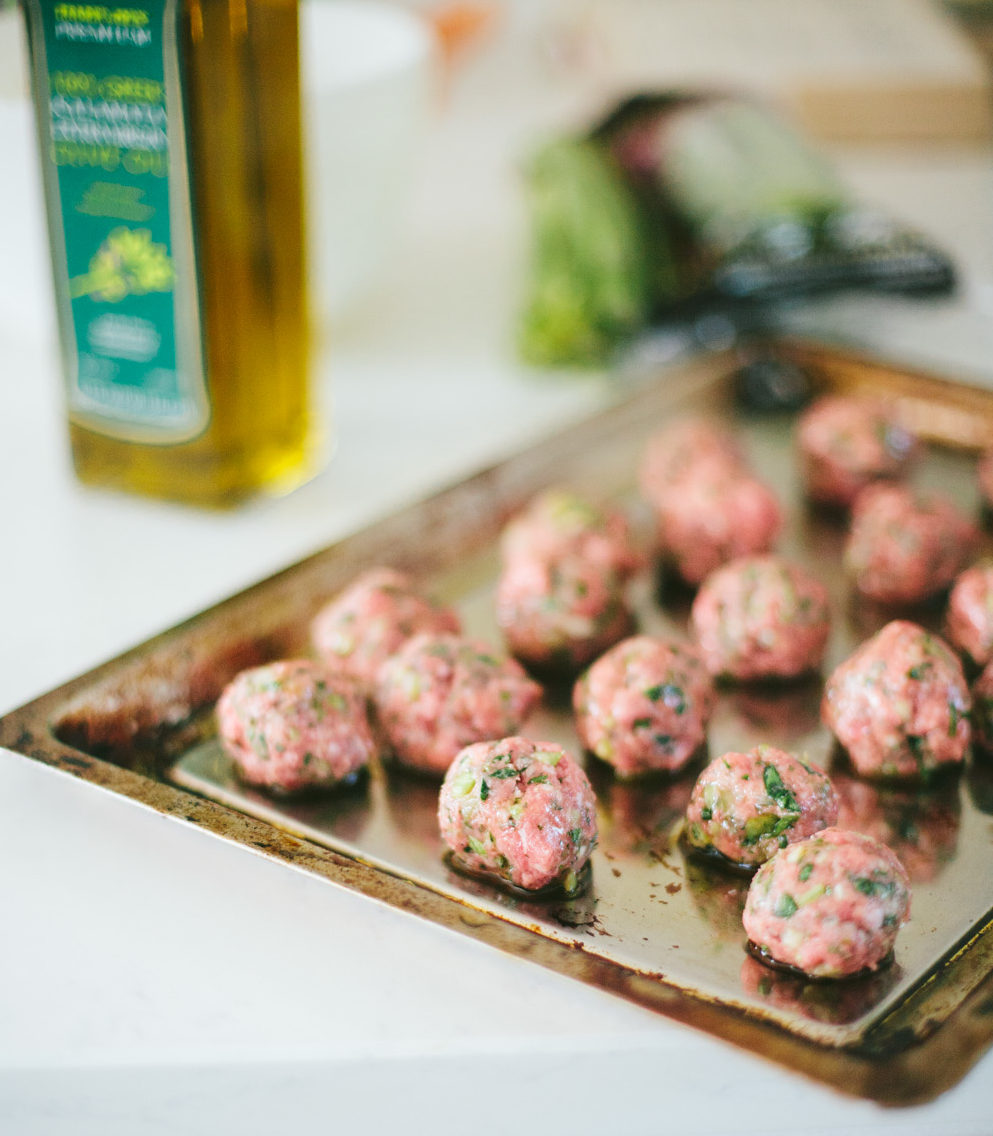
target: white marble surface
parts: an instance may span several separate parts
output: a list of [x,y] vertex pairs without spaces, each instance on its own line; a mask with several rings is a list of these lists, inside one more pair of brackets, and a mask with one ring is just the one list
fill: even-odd
[[[937,1103],[910,1110],[887,1110],[840,1095],[631,1005],[261,858],[11,754],[0,756],[0,1132],[35,1136],[142,1136],[146,1133],[289,1133],[316,1124],[341,1132],[615,1132],[988,1134],[993,1054]],[[512,155],[540,112],[551,122],[578,99],[554,83],[506,85],[494,99],[494,80],[508,63],[482,57],[449,93],[424,162],[405,243],[375,297],[334,332],[320,379],[333,396],[337,449],[328,469],[296,494],[220,516],[88,490],[73,482],[66,453],[34,163],[25,104],[0,103],[0,408],[6,427],[0,453],[0,491],[6,523],[0,570],[0,710],[11,708],[285,564],[599,407],[610,386],[602,376],[533,376],[515,364],[510,339],[521,253]],[[848,155],[845,166],[867,191],[884,193],[962,252],[971,295],[988,296],[993,283],[988,154]]]

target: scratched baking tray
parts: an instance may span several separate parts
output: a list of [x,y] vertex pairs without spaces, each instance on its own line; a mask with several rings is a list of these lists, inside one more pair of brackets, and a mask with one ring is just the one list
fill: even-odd
[[[993,767],[975,759],[964,774],[924,790],[883,789],[854,778],[836,756],[818,717],[821,683],[815,680],[787,687],[724,689],[708,732],[710,754],[771,742],[831,767],[845,803],[844,820],[888,841],[906,863],[914,888],[913,921],[900,932],[892,965],[865,979],[838,983],[810,982],[769,969],[746,954],[740,916],[748,881],[690,856],[679,840],[682,816],[700,762],[676,779],[621,784],[595,759],[585,758],[598,798],[600,835],[588,891],[578,898],[537,901],[510,895],[448,869],[436,828],[437,783],[377,762],[359,788],[295,803],[273,800],[238,783],[213,734],[211,707],[222,684],[241,666],[306,650],[306,623],[317,608],[362,569],[384,561],[409,570],[441,598],[459,607],[468,632],[497,642],[491,602],[498,568],[494,540],[505,519],[545,484],[561,483],[627,504],[647,530],[650,524],[632,484],[645,439],[669,417],[697,408],[735,418],[728,378],[736,360],[727,356],[702,361],[630,391],[611,410],[279,574],[0,721],[1,744],[344,886],[359,890],[713,1032],[853,1093],[902,1103],[932,1097],[959,1079],[993,1037],[993,872]],[[993,441],[993,397],[803,344],[777,347],[810,367],[825,385],[887,387],[937,445],[917,472],[917,482],[944,489],[975,513],[974,449]],[[836,618],[826,671],[892,615],[853,600],[838,569],[843,532],[837,523],[806,511],[796,492],[789,417],[740,417],[737,423],[758,472],[777,488],[789,515],[780,551],[807,564],[832,588]],[[684,634],[688,601],[647,571],[632,584],[640,628],[650,633]],[[551,692],[523,732],[579,751],[564,691]],[[938,630],[939,608],[912,615]]]

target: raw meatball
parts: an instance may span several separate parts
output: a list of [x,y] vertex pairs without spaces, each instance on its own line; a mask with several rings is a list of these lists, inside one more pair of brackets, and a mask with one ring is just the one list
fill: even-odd
[[459,750],[470,743],[515,732],[540,699],[541,690],[514,660],[498,656],[486,643],[453,635],[420,634],[414,637],[380,668],[375,698],[378,717],[397,759],[403,764],[430,772],[444,773]]
[[451,610],[437,607],[417,592],[409,576],[389,568],[377,567],[362,574],[343,592],[320,611],[311,623],[311,639],[315,649],[326,663],[352,676],[371,689],[381,664],[417,632],[460,633],[459,617]]
[[597,841],[595,797],[585,773],[564,750],[554,743],[535,743],[521,737],[509,737],[499,740],[480,742],[463,749],[450,766],[440,792],[438,815],[442,838],[463,870],[488,874],[521,888],[535,891],[558,883],[569,893],[577,888],[577,879]]
[[353,681],[309,660],[286,660],[242,671],[225,689],[216,707],[220,738],[240,777],[249,784],[286,793],[316,788],[327,788],[352,780],[374,754],[375,746],[366,713],[364,696]]
[[986,753],[993,753],[993,662],[986,667],[972,686],[973,713],[972,717],[973,737],[976,745]]
[[789,843],[804,839],[836,822],[839,804],[831,782],[822,770],[772,746],[759,746],[748,753],[730,752],[712,761],[697,779],[687,811],[687,838],[694,847],[715,850],[736,864],[749,865],[761,864]]
[[743,919],[744,927],[752,943],[770,959],[816,978],[842,978],[879,967],[889,958],[898,930],[909,918],[910,892],[906,873],[892,850],[863,834],[830,827],[779,852],[759,869],[749,888]]
[[694,600],[691,612],[691,628],[710,673],[739,679],[792,678],[818,669],[822,662],[830,630],[830,610],[827,590],[823,584],[795,565],[772,555],[737,559],[709,575]]
[[575,684],[573,699],[578,734],[584,746],[614,767],[621,778],[658,770],[675,771],[683,767],[705,740],[705,727],[713,708],[714,694],[712,683],[697,652],[691,647],[639,635],[622,641],[593,663]]
[[615,571],[571,554],[563,558],[531,556],[518,558],[505,566],[498,583],[496,595],[496,618],[509,649],[518,658],[532,667],[576,671],[629,632],[632,620],[626,601],[624,582]]
[[941,768],[962,764],[969,744],[971,699],[960,662],[943,640],[908,621],[893,621],[860,647],[832,673],[826,685],[821,711],[822,719],[848,753],[855,770],[865,777],[923,778]]
[[958,576],[950,593],[947,615],[948,636],[952,644],[967,655],[980,667],[986,666],[993,658],[993,563],[987,562],[967,569]]
[[509,522],[501,535],[501,552],[506,563],[522,557],[552,559],[574,556],[628,577],[642,566],[643,558],[635,544],[628,520],[620,510],[597,508],[575,493],[562,489],[550,489],[533,499],[527,509]]
[[782,513],[775,495],[763,483],[741,470],[731,472],[705,464],[667,492],[657,496],[653,502],[657,517],[659,542],[662,553],[687,583],[697,586],[713,571],[734,558],[769,551],[782,528]]
[[861,490],[874,481],[899,478],[916,452],[916,439],[897,419],[893,410],[872,398],[829,396],[816,401],[801,417],[797,426],[801,471],[807,494],[815,502],[845,507],[850,506]]
[[853,509],[852,526],[844,552],[845,567],[860,592],[871,599],[884,603],[917,603],[937,594],[947,587],[967,562],[978,539],[976,528],[949,500],[938,494],[920,495],[903,486],[876,485],[866,489],[859,497]]
[[736,556],[768,551],[779,534],[783,517],[777,500],[768,488],[750,474],[744,456],[734,436],[723,427],[706,419],[691,418],[677,421],[650,439],[643,458],[639,478],[642,491],[656,513],[660,550],[689,585],[699,584],[709,572]]
[[730,474],[743,471],[746,467],[746,461],[737,440],[732,433],[723,426],[705,418],[681,418],[653,435],[646,446],[639,472],[639,484],[646,499],[653,502],[700,468],[706,466],[714,470],[721,469]]

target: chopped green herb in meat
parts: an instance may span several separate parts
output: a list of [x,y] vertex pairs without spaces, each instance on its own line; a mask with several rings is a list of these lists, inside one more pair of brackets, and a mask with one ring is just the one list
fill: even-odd
[[767,763],[764,768],[763,777],[764,786],[769,797],[784,811],[796,813],[800,811],[794,794],[787,788],[775,766]]
[[747,846],[753,845],[766,836],[779,837],[796,823],[799,818],[799,813],[787,816],[779,816],[773,813],[750,817],[745,821],[743,843]]
[[907,735],[907,743],[911,753],[918,764],[922,764],[927,756],[928,750],[926,738],[915,735]]
[[857,877],[852,879],[853,886],[861,893],[867,896],[889,896],[894,893],[895,885],[893,881],[888,879],[875,880],[864,877]]
[[788,893],[784,892],[779,898],[774,909],[774,915],[781,918],[789,918],[797,911],[798,906],[794,898]]
[[643,694],[652,702],[662,701],[679,715],[683,714],[686,709],[686,702],[684,693],[681,687],[673,683],[661,683],[646,689]]

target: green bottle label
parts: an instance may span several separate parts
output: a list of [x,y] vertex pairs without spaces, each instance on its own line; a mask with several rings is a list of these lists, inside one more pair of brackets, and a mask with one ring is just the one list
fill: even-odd
[[210,417],[204,374],[190,183],[186,160],[186,125],[180,81],[179,0],[146,0],[134,7],[26,0],[56,288],[71,419],[92,430],[126,440],[166,444],[190,439],[203,431]]

